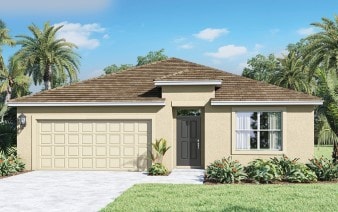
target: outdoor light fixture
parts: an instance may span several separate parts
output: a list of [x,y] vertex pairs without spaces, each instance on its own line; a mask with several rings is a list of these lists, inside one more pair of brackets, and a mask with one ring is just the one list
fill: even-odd
[[26,116],[22,113],[21,113],[18,118],[19,123],[20,127],[20,128],[24,128],[26,125]]

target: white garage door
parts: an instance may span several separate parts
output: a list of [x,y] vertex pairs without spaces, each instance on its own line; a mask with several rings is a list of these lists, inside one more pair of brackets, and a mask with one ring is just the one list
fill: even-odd
[[109,121],[93,120],[88,120],[84,121],[78,120],[41,120],[38,123],[37,159],[38,169],[83,170],[118,170],[141,171],[147,168],[147,151],[151,142],[151,133],[150,121],[139,121],[113,120]]

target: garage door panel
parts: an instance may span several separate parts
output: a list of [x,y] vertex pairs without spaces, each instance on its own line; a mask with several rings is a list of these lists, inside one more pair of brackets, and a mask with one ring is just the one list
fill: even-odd
[[148,153],[147,149],[150,147],[151,129],[149,121],[122,121],[118,120],[104,121],[97,121],[61,120],[42,120],[38,122],[39,130],[39,139],[37,149],[37,160],[39,169],[50,169],[67,170],[65,169],[80,170],[132,170],[130,171],[145,170],[147,167],[148,159],[147,155]]
[[65,134],[54,134],[54,144],[65,144]]
[[93,135],[91,134],[83,134],[82,137],[82,144],[93,144]]
[[69,134],[68,137],[68,144],[79,144],[79,134]]
[[68,158],[68,168],[70,168],[75,169],[80,168],[80,162],[78,158]]
[[97,134],[95,137],[95,144],[106,144],[107,142],[107,135],[105,134]]
[[55,158],[54,161],[54,167],[57,168],[63,169],[66,168],[66,162],[65,158]]
[[110,134],[109,137],[109,143],[112,144],[120,144],[121,138],[120,134]]

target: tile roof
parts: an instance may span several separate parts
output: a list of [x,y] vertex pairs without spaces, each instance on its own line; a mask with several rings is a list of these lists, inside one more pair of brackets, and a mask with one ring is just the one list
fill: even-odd
[[135,101],[148,102],[163,100],[161,97],[161,88],[154,85],[154,80],[160,81],[201,80],[222,80],[222,85],[216,88],[216,95],[214,100],[225,101],[319,101],[320,98],[254,80],[229,73],[213,68],[175,58],[165,60],[129,69],[122,72],[106,75],[96,78],[87,80],[67,86],[62,87],[11,100],[13,103],[38,102],[44,103],[53,102],[112,102]]

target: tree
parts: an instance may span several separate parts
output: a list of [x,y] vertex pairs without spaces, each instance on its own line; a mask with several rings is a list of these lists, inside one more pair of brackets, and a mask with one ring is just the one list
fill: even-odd
[[[151,51],[145,56],[138,56],[137,58],[137,62],[136,67],[137,66],[139,66],[147,64],[158,61],[164,60],[168,58],[169,57],[164,54],[164,49],[161,49],[157,51]],[[117,73],[136,66],[134,66],[135,65],[129,64],[123,64],[119,66],[115,64],[113,64],[105,68],[104,69],[105,74]]]
[[[317,69],[316,73],[318,77],[318,87],[316,93],[317,95],[322,97],[324,101],[322,105],[317,108],[317,113],[321,115],[321,114],[325,116],[327,121],[335,135],[338,136],[338,79],[337,74],[335,69],[325,71],[322,69]],[[332,156],[335,162],[338,162],[338,144],[335,140]]]
[[291,51],[288,55],[283,58],[279,58],[278,60],[280,63],[280,68],[276,70],[276,71],[272,76],[270,82],[276,85],[286,88],[308,93],[312,93],[314,88],[314,82],[312,79],[309,83],[307,70],[303,64],[301,59],[297,57],[297,52],[295,51]]
[[15,41],[10,37],[9,32],[9,31],[6,26],[4,22],[0,19],[0,55],[1,57],[2,46],[5,45],[13,46],[15,45]]
[[29,93],[30,79],[28,76],[24,75],[24,67],[21,62],[17,58],[13,57],[10,59],[10,63],[7,69],[6,67],[3,60],[1,56],[0,57],[0,65],[2,68],[0,71],[0,93],[5,93],[5,97],[4,99],[3,106],[0,112],[1,120],[1,122],[3,122],[3,118],[7,109],[7,102],[12,98],[19,97],[23,95],[27,95]]
[[168,56],[164,55],[164,49],[161,49],[157,51],[152,52],[154,51],[147,52],[149,53],[145,56],[138,56],[137,59],[137,66],[148,64],[154,62],[164,60],[168,58]]
[[105,74],[108,74],[120,72],[127,69],[134,67],[134,65],[130,64],[123,64],[119,66],[115,65],[117,64],[113,64],[109,66],[105,68],[104,68],[103,72],[104,70]]
[[335,69],[337,73],[338,69],[338,16],[335,16],[334,21],[327,18],[322,18],[322,23],[312,23],[312,25],[320,29],[321,31],[307,37],[306,40],[308,43],[305,49],[305,61],[309,63],[310,67],[311,74],[315,73],[316,68],[321,67],[327,70]]
[[261,81],[270,82],[275,72],[279,70],[280,68],[280,63],[277,59],[273,54],[270,54],[267,58],[263,55],[259,54],[254,57],[248,60],[247,65],[248,63],[248,67],[244,68],[242,75],[242,76]]
[[79,60],[80,56],[74,52],[74,48],[77,48],[75,44],[68,42],[64,39],[57,39],[56,34],[63,26],[52,26],[47,22],[44,26],[43,30],[41,30],[34,24],[29,26],[28,28],[34,36],[31,37],[23,35],[17,36],[21,39],[17,43],[22,47],[16,54],[19,59],[23,61],[26,68],[26,73],[32,77],[35,85],[44,82],[45,90],[51,89],[52,81],[53,76],[62,76],[65,72],[68,76],[70,81],[71,82],[77,79],[77,74],[79,70]]

